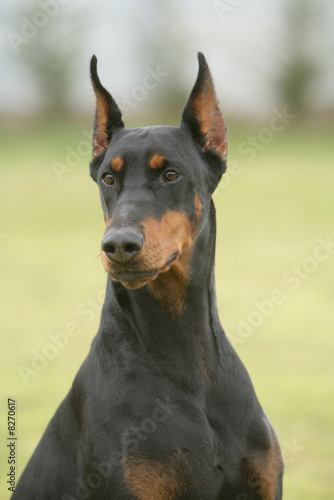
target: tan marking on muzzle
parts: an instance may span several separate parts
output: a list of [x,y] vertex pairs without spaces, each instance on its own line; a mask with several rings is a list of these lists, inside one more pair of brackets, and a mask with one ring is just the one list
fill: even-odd
[[167,211],[163,216],[160,222],[150,217],[143,223],[145,241],[143,251],[143,257],[148,267],[157,268],[164,266],[172,256],[177,255],[177,259],[172,264],[167,271],[160,273],[156,279],[149,282],[149,287],[154,296],[173,313],[178,315],[182,312],[184,304],[184,299],[188,283],[189,263],[192,251],[192,247],[194,232],[192,223],[184,213]]
[[202,205],[198,194],[196,192],[195,198],[195,202],[194,200],[195,206],[195,211],[197,220],[200,220],[202,216]]
[[[181,212],[167,211],[159,221],[151,216],[147,217],[142,223],[144,238],[144,244],[141,251],[128,266],[121,266],[110,261],[101,249],[101,256],[105,270],[109,273],[112,279],[121,282],[126,288],[137,289],[147,284],[151,292],[161,304],[173,314],[178,315],[182,313],[184,306],[184,300],[188,284],[189,270],[189,262],[192,254],[193,240],[195,232],[193,223],[185,213]],[[131,281],[123,282],[117,275],[123,271],[138,273],[138,279],[135,278]],[[153,272],[151,277],[141,278],[140,273]],[[110,222],[107,218],[106,225]]]

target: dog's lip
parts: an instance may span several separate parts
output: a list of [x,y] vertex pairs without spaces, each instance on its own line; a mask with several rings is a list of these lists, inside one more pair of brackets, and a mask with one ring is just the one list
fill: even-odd
[[129,268],[119,269],[121,270],[115,269],[109,271],[111,275],[115,280],[126,283],[148,281],[155,278],[159,274],[167,271],[175,260],[179,257],[180,252],[175,252],[167,261],[163,266],[157,269],[141,271],[140,269]]
[[154,270],[150,271],[126,271],[114,272],[114,271],[110,273],[114,278],[120,281],[124,281],[126,282],[136,280],[143,280],[153,278],[158,272],[157,270]]

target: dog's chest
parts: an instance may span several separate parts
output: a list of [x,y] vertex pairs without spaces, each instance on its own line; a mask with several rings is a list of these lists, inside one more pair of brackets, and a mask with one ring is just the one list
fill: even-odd
[[[252,499],[273,498],[269,493],[265,496],[263,492],[274,488],[278,472],[265,465],[267,453],[259,451],[250,456],[247,443],[249,422],[253,421],[259,407],[253,403],[252,392],[245,383],[246,390],[241,395],[240,391],[232,390],[230,382],[220,377],[200,395],[192,396],[165,377],[142,367],[138,360],[126,357],[126,361],[111,364],[106,372],[99,370],[105,366],[99,363],[93,373],[100,375],[90,378],[90,390],[85,390],[83,415],[85,415],[83,423],[86,461],[85,475],[92,473],[90,466],[91,462],[111,464],[112,472],[110,482],[127,495],[119,499],[192,500],[214,500],[236,498],[238,494],[245,493]],[[266,432],[266,426],[261,423],[261,434]]]
[[[93,461],[101,463],[112,462],[116,483],[133,498],[163,500],[192,500],[201,499],[212,500],[219,499],[226,485],[241,483],[240,468],[242,453],[237,442],[221,440],[210,425],[206,415],[201,409],[189,405],[185,408],[181,407],[179,401],[171,396],[156,397],[154,404],[146,408],[127,409],[128,414],[125,418],[125,410],[119,407],[119,414],[113,413],[111,432],[96,434],[93,445],[96,450],[103,450],[103,454]],[[100,427],[106,430],[110,423],[104,422]]]

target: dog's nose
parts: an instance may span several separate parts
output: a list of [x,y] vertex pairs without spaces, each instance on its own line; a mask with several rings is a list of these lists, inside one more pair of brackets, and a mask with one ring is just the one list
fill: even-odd
[[130,262],[142,250],[144,242],[144,237],[142,233],[132,228],[113,228],[107,232],[103,238],[101,248],[107,255],[111,261],[124,264]]

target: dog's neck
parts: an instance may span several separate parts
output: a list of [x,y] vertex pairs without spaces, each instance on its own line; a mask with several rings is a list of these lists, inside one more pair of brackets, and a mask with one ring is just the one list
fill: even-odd
[[[214,270],[216,224],[214,207],[212,202],[210,212],[207,221],[194,242],[188,270],[189,279],[184,293],[182,309],[173,313],[165,303],[156,297],[148,285],[136,290],[128,290],[122,284],[112,281],[109,275],[101,327],[105,328],[109,324],[110,316],[114,315],[116,308],[119,312],[120,320],[128,323],[127,330],[132,332],[148,355],[157,363],[172,372],[174,366],[180,373],[180,365],[189,374],[188,378],[193,380],[192,385],[196,385],[196,379],[198,375],[198,382],[210,379],[220,361],[218,336],[221,331],[216,304]],[[166,279],[166,276],[158,276],[155,280]],[[183,286],[183,282],[178,285]]]

